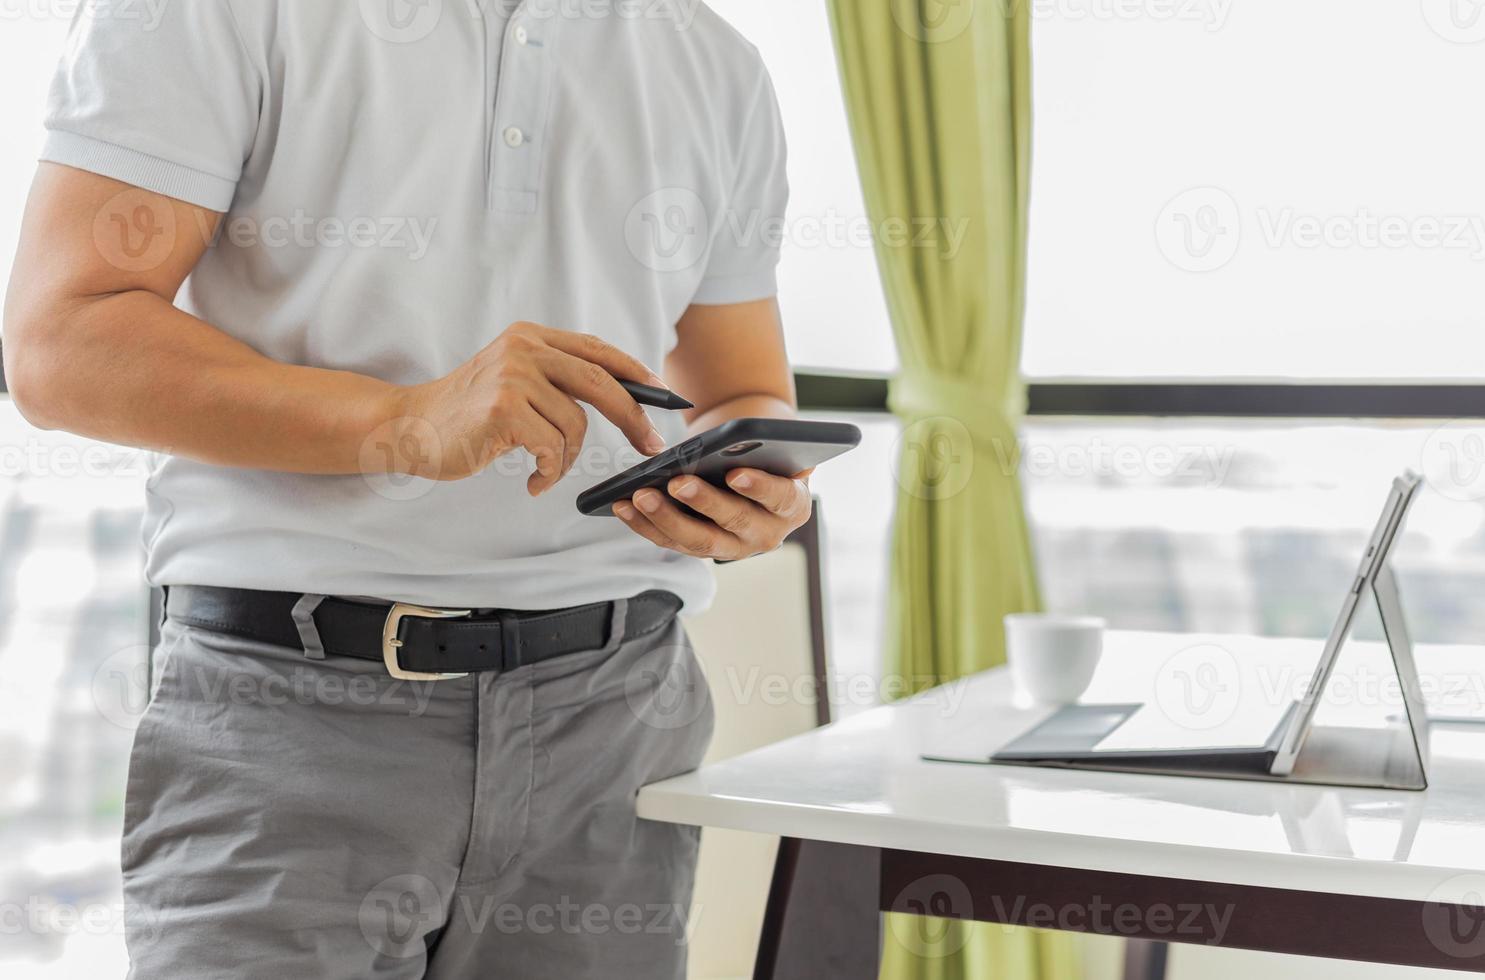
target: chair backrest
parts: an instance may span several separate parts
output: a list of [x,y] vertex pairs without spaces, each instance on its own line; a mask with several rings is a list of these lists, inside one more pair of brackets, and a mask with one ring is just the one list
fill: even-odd
[[[830,720],[827,688],[821,520],[818,501],[812,519],[775,552],[746,561],[717,566],[718,595],[712,608],[685,623],[707,677],[716,709],[716,731],[706,762],[725,759],[804,732]],[[694,895],[689,975],[692,980],[728,980],[752,976],[778,845],[777,837],[708,828],[703,834]]]

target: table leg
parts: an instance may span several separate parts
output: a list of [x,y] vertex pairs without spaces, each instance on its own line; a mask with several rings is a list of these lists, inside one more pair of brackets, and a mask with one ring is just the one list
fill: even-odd
[[880,852],[874,848],[783,838],[780,843],[753,980],[875,980],[881,967]]
[[1166,980],[1169,953],[1169,945],[1163,942],[1140,939],[1128,939],[1125,943],[1125,950],[1123,980]]

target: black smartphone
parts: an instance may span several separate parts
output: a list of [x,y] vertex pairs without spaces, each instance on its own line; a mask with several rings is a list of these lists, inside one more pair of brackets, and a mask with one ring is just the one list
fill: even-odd
[[612,505],[648,487],[663,490],[672,478],[683,475],[695,475],[717,486],[724,486],[725,475],[738,468],[753,468],[776,475],[789,476],[813,468],[859,445],[862,433],[856,426],[845,423],[757,418],[739,418],[694,437],[580,494],[576,507],[587,516],[612,516]]

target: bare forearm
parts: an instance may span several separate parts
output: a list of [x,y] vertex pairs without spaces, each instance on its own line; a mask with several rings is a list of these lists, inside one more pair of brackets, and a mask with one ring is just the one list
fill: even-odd
[[703,432],[732,419],[744,417],[794,418],[796,399],[791,369],[784,348],[782,325],[777,303],[771,299],[728,306],[692,306],[677,326],[678,344],[667,357],[665,379],[679,392],[696,402],[699,408],[686,416],[692,432]]
[[700,433],[716,427],[732,419],[749,417],[789,419],[796,417],[796,407],[789,401],[771,394],[749,394],[732,398],[708,409],[689,419],[689,432]]
[[[581,404],[593,405],[642,452],[653,455],[665,445],[650,420],[617,380],[661,383],[647,365],[596,337],[524,322],[510,324],[484,348],[444,377],[403,388],[358,374],[278,363],[171,304],[210,246],[221,215],[89,173],[44,162],[34,181],[5,306],[5,366],[13,400],[27,418],[39,425],[222,465],[312,474],[342,474],[391,470],[428,479],[459,480],[483,471],[499,457],[522,449],[538,463],[527,484],[533,495],[552,489],[579,457],[589,422]],[[168,254],[143,269],[98,247],[94,221],[124,193],[156,226],[176,228]]]
[[280,364],[177,308],[159,296],[141,289],[78,302],[70,309],[31,314],[54,321],[31,333],[45,342],[27,342],[21,351],[7,351],[8,372],[20,408],[37,424],[124,445],[162,451],[215,464],[317,474],[356,473],[363,445],[383,421],[392,418],[396,387],[361,375]]

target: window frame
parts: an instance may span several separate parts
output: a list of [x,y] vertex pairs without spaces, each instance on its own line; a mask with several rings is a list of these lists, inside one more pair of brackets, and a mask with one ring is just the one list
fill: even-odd
[[[1128,418],[1140,417],[1207,418],[1410,420],[1485,419],[1485,384],[1357,382],[1353,383],[1196,381],[1156,382],[1139,380],[1039,379],[1028,382],[1028,417]],[[817,412],[857,412],[871,414],[888,413],[889,375],[816,371],[800,371],[796,376],[802,410]]]

